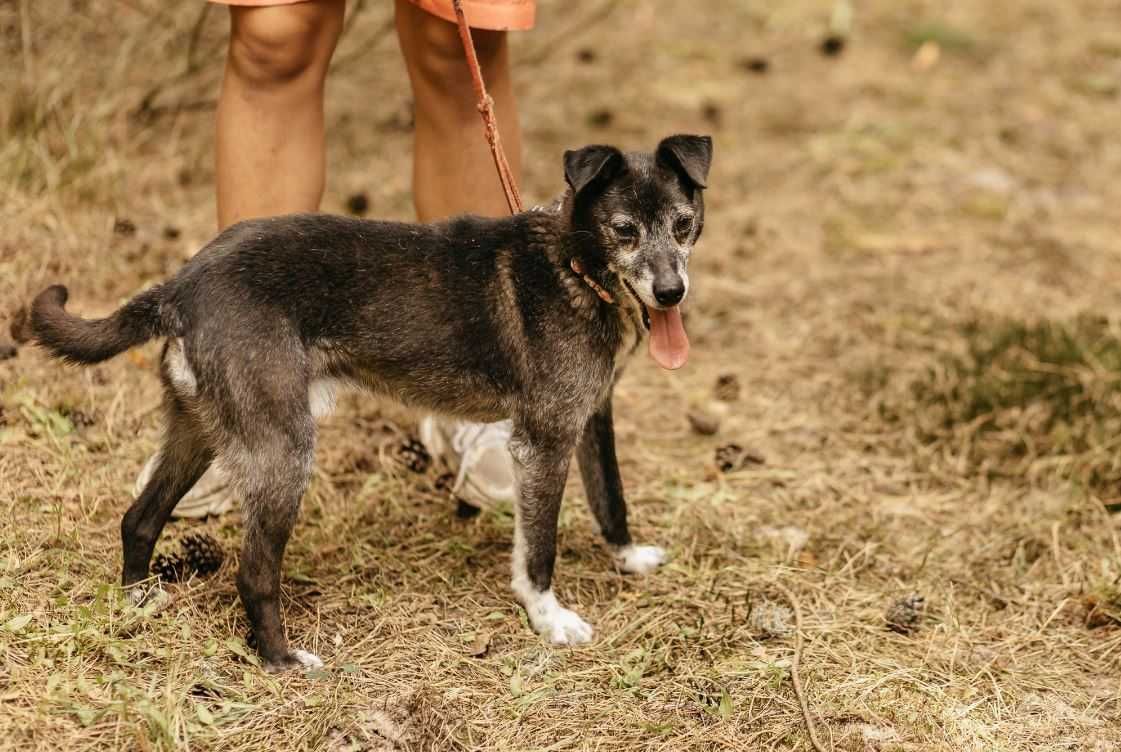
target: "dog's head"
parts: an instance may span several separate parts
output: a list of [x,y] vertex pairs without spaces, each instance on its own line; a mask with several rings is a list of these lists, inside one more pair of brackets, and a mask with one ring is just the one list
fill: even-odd
[[594,145],[565,153],[565,176],[571,191],[572,229],[590,242],[597,257],[584,260],[603,273],[616,275],[642,311],[650,329],[650,353],[661,366],[673,369],[683,365],[688,355],[688,344],[679,308],[689,289],[688,264],[692,249],[700,234],[704,223],[703,195],[711,162],[712,142],[708,136],[676,135],[662,140],[653,153],[624,153],[612,146]]

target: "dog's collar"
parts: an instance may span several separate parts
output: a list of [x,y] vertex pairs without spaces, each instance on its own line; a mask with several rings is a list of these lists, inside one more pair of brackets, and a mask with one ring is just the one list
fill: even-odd
[[612,304],[616,302],[614,296],[588,274],[584,270],[583,266],[577,258],[571,258],[569,264],[574,273],[581,277],[584,282],[605,302]]

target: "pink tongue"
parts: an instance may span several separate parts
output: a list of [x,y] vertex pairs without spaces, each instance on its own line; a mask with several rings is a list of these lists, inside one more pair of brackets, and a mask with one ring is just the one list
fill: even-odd
[[683,326],[681,313],[678,305],[665,310],[648,309],[650,324],[649,352],[652,358],[662,367],[668,369],[677,369],[685,364],[689,353],[689,342]]

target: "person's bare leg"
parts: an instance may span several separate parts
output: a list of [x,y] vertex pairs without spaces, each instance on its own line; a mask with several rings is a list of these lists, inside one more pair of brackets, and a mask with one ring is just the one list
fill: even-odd
[[262,7],[230,6],[231,29],[227,62],[217,110],[216,165],[218,222],[221,228],[246,218],[316,210],[322,197],[325,178],[325,146],[323,100],[325,75],[342,27],[346,0],[315,0],[287,5]]
[[[427,12],[405,0],[396,0],[397,31],[415,99],[414,200],[418,218],[424,222],[464,213],[501,217],[509,212],[484,134],[471,78],[456,26]],[[501,137],[515,179],[520,179],[521,136],[510,74],[506,32],[472,30],[473,37],[487,88],[493,99]]]
[[[325,145],[323,103],[324,81],[332,53],[342,28],[345,0],[313,0],[289,5],[265,7],[230,6],[231,29],[226,68],[217,110],[216,157],[217,207],[219,228],[253,217],[317,210],[323,192],[325,169]],[[222,513],[232,508],[232,499],[221,464],[215,462],[173,509],[173,517],[196,517]],[[135,493],[138,497],[159,464],[159,455],[150,458],[137,480]]]
[[[395,1],[398,36],[415,99],[414,202],[419,220],[429,221],[464,213],[503,217],[509,210],[484,133],[471,78],[456,25],[427,13],[406,0]],[[421,439],[434,455],[443,456],[458,472],[453,489],[456,495],[472,504],[466,507],[461,500],[460,515],[473,515],[476,505],[498,501],[514,501],[516,486],[514,467],[507,445],[511,432],[510,421],[486,425],[443,422],[428,416],[420,425]],[[506,32],[473,30],[474,41],[486,85],[493,99],[501,137],[515,179],[520,179],[521,137],[510,74]]]

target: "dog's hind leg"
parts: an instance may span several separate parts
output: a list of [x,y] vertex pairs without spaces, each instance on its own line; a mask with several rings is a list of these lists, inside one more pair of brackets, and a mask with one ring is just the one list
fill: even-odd
[[[156,543],[173,509],[182,497],[197,481],[210,465],[213,455],[200,432],[196,423],[173,395],[167,395],[166,402],[167,425],[158,463],[145,487],[122,519],[121,530],[123,549],[123,567],[122,582],[127,588],[148,577],[150,560]],[[142,598],[144,594],[137,591],[136,598]]]
[[613,547],[617,564],[626,573],[646,573],[654,570],[666,560],[665,551],[657,546],[633,545],[628,526],[627,511],[615,448],[612,405],[609,397],[588,421],[578,449],[578,459],[586,495],[591,509],[608,544]]
[[512,568],[512,589],[526,610],[529,620],[535,631],[551,642],[558,644],[576,644],[588,642],[592,636],[592,628],[576,613],[560,606],[552,590],[552,579],[555,562],[558,517],[574,442],[560,441],[544,432],[529,433],[517,428],[509,444],[518,474],[519,492],[515,508],[515,535]]
[[282,557],[296,520],[301,500],[307,486],[313,460],[315,429],[313,419],[305,404],[303,414],[290,416],[296,424],[281,427],[273,425],[261,426],[269,435],[255,437],[250,450],[231,464],[243,475],[245,527],[237,582],[237,586],[257,642],[257,649],[264,660],[266,669],[273,672],[299,667],[317,668],[323,665],[319,658],[305,651],[289,649],[280,606],[280,581]]

